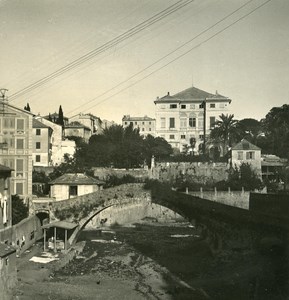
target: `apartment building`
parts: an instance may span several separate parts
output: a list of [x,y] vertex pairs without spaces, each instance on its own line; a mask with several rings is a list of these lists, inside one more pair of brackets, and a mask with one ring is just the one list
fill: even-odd
[[161,98],[158,97],[154,102],[156,106],[156,135],[162,137],[168,141],[172,147],[183,151],[187,145],[191,145],[193,140],[194,147],[193,151],[196,153],[200,153],[203,147],[204,135],[209,135],[211,130],[214,126],[215,122],[222,113],[226,114],[229,110],[229,105],[232,100],[217,93],[212,94],[194,87],[191,87],[174,95],[167,94],[167,95]]
[[[75,142],[70,140],[65,140],[63,137],[63,130],[62,126],[46,119],[45,117],[38,116],[37,115],[36,120],[46,126],[46,127],[51,129],[51,132],[50,145],[48,150],[46,146],[46,148],[48,151],[46,155],[50,159],[49,164],[51,166],[56,166],[64,162],[64,154],[67,154],[71,156],[74,154],[75,150]],[[36,130],[35,132],[34,130],[33,139],[37,139]],[[34,157],[34,167],[35,165],[36,157]]]
[[0,101],[0,164],[8,167],[12,169],[10,183],[11,181],[11,194],[17,194],[24,197],[31,196],[32,192],[32,130],[33,114],[10,104],[6,98],[3,95]]
[[53,129],[36,119],[33,119],[33,151],[32,156],[33,162],[33,166],[47,166],[51,165],[52,145],[51,141],[52,137]]
[[78,122],[83,125],[89,128],[90,128],[91,135],[92,134],[101,134],[103,130],[102,126],[102,122],[100,118],[93,115],[94,114],[89,113],[83,114],[85,113],[80,113],[68,119],[70,123],[77,122]]
[[125,115],[122,119],[122,123],[123,127],[127,127],[130,125],[132,125],[134,129],[139,129],[140,134],[146,136],[149,134],[153,136],[155,136],[156,120],[147,116],[141,117],[132,117],[129,115]]

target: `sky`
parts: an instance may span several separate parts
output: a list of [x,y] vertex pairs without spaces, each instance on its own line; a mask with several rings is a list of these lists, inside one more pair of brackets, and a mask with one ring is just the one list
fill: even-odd
[[[33,113],[42,115],[57,112],[61,104],[65,116],[70,117],[79,113],[92,113],[102,119],[113,120],[120,124],[123,115],[155,117],[154,100],[169,93],[172,95],[192,86],[196,87],[211,93],[217,92],[231,99],[230,112],[234,114],[236,119],[251,118],[260,119],[265,117],[272,107],[288,104],[289,38],[289,0],[193,0],[138,0],[0,0],[0,36],[1,40],[0,55],[0,88],[8,88],[7,96],[11,104],[23,108],[28,102]],[[125,35],[138,25],[173,5],[180,3],[186,5],[131,36]],[[54,78],[48,76],[90,53],[94,54],[86,61]],[[99,48],[121,35],[127,37],[100,52]],[[47,77],[43,84],[39,84],[22,94],[15,94]]]

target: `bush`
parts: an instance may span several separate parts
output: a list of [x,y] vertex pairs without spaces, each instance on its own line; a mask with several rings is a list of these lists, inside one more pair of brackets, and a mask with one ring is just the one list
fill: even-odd
[[115,186],[122,185],[120,184],[133,183],[137,183],[139,180],[136,178],[128,174],[127,174],[122,177],[119,177],[115,175],[109,175],[109,176],[105,183],[104,188],[109,188]]

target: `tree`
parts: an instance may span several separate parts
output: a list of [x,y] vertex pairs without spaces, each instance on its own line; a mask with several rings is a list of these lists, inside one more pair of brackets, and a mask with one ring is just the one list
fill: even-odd
[[262,121],[261,119],[264,136],[262,140],[263,146],[265,151],[263,152],[274,154],[284,158],[289,158],[289,104],[285,104],[281,107],[273,107],[266,116]]
[[151,135],[147,135],[145,139],[144,140],[144,153],[147,164],[150,165],[151,160],[152,156],[153,156],[158,159],[162,159],[166,158],[173,153],[173,150],[170,144],[164,139],[160,137],[154,137]]
[[143,164],[145,156],[144,155],[144,148],[143,137],[139,133],[139,129],[133,129],[132,125],[124,128],[120,125],[114,125],[104,130],[102,135],[94,135],[90,138],[87,150],[87,164],[94,166],[106,166],[104,167],[113,166],[119,168],[127,168],[138,167]]
[[244,138],[250,142],[256,145],[257,145],[258,141],[257,141],[262,132],[261,122],[255,119],[251,118],[247,118],[240,120],[238,123],[242,136],[242,138]]
[[14,225],[18,223],[24,219],[28,217],[28,209],[27,204],[26,206],[21,198],[17,195],[12,195],[12,225]]
[[59,110],[57,124],[62,125],[60,126],[64,126],[64,119],[62,107],[60,104]]
[[238,127],[238,121],[234,119],[234,115],[233,114],[227,115],[222,114],[219,116],[220,120],[215,121],[215,126],[212,130],[210,136],[211,141],[216,144],[221,143],[223,146],[224,155],[228,152],[228,148],[232,146],[232,143],[238,139],[238,132],[239,134],[240,130]]
[[28,102],[27,104],[24,108],[24,110],[29,111],[30,113],[31,110]]

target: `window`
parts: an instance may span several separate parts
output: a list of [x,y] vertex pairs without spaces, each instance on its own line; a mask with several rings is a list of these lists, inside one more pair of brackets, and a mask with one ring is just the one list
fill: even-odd
[[250,152],[246,152],[246,159],[249,160],[255,159],[255,152],[251,151]]
[[22,149],[23,151],[24,147],[24,139],[16,139],[16,148],[18,149]]
[[135,125],[137,125],[137,122],[135,122]]
[[202,104],[199,104],[199,108],[201,109],[204,108],[204,103],[200,103]]
[[150,120],[149,125],[151,125],[151,121]]
[[40,142],[36,142],[36,149],[41,149],[41,143]]
[[186,109],[186,105],[182,104],[181,107],[181,109]]
[[142,122],[142,126],[143,125],[146,123]]
[[142,131],[144,131],[144,128],[142,128]]
[[215,103],[211,103],[210,106],[210,108],[215,108],[216,107]]
[[190,104],[190,109],[195,109],[195,104]]
[[17,124],[17,130],[23,131],[24,129],[24,119],[17,119],[16,126]]
[[180,127],[182,128],[186,128],[187,126],[187,121],[184,117],[183,119],[180,119]]
[[199,137],[202,141],[204,139],[204,135],[200,134]]
[[24,160],[22,159],[16,159],[16,174],[17,178],[19,176],[23,177],[24,167]]
[[170,104],[170,109],[174,109],[177,108],[177,104]]
[[133,122],[130,122],[130,125],[133,125]]
[[41,129],[36,129],[36,135],[39,135],[37,136],[41,135]]
[[35,159],[37,163],[38,162],[41,162],[41,156],[40,155],[36,155]]
[[17,182],[16,185],[16,194],[21,195],[25,194],[24,193],[24,188],[23,190],[24,186],[22,182]]
[[163,103],[160,107],[161,109],[165,109],[166,107]]
[[210,117],[210,127],[211,129],[215,127],[215,117]]
[[189,117],[189,127],[195,128],[196,126],[196,118],[195,117],[191,117],[190,119]]
[[175,128],[175,118],[171,118],[169,119],[170,123],[169,122],[170,126],[168,127],[172,128]]
[[224,108],[225,104],[224,106],[224,103],[220,103],[219,106],[220,108]]
[[161,128],[165,128],[166,126],[165,127],[166,123],[165,118],[161,118]]
[[171,139],[175,139],[175,136],[173,135],[169,135],[170,140]]
[[13,118],[4,118],[3,128],[6,128],[15,129],[15,119]]
[[181,139],[185,139],[187,137],[185,135],[181,135]]
[[124,122],[125,125],[127,125],[127,122]]
[[243,160],[243,153],[244,152],[240,151],[237,153],[238,157],[237,155],[238,159],[237,157],[238,160]]
[[151,128],[149,128],[149,131],[151,131]]
[[78,192],[77,194],[78,188],[77,186],[69,186],[69,196],[77,196]]

